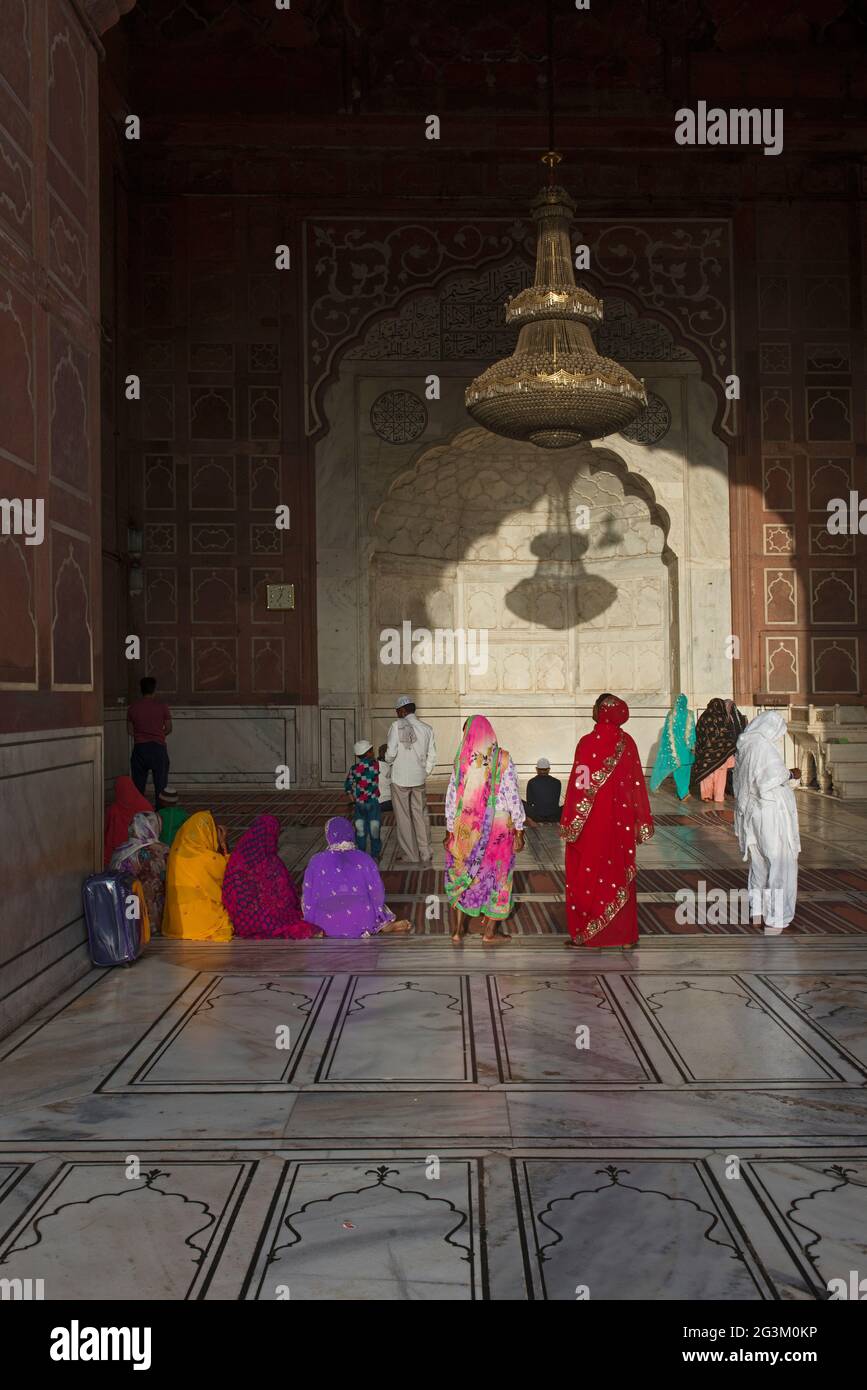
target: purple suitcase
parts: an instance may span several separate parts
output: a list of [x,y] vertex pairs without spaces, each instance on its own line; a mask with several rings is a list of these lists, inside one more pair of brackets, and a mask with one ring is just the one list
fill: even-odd
[[131,965],[141,953],[141,920],[128,918],[126,914],[126,898],[132,894],[133,876],[118,872],[107,871],[89,876],[81,888],[91,961],[97,966]]

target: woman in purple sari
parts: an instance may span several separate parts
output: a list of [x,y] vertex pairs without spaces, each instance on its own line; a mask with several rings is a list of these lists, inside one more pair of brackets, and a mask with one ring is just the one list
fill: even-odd
[[327,937],[366,938],[384,932],[407,932],[412,930],[409,921],[395,921],[394,914],[385,906],[385,890],[377,865],[370,856],[356,848],[354,828],[348,819],[337,817],[329,820],[326,826],[327,849],[312,857],[305,872],[302,893],[302,908],[305,921],[323,929]]

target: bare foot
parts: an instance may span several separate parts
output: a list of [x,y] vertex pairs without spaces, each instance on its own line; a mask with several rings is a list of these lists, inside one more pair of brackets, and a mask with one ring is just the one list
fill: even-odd
[[486,930],[482,937],[482,941],[483,945],[488,945],[497,944],[511,939],[510,934],[500,929],[493,927],[492,929]]
[[384,924],[380,929],[380,934],[405,934],[413,931],[413,924],[409,921],[405,919],[402,919]]

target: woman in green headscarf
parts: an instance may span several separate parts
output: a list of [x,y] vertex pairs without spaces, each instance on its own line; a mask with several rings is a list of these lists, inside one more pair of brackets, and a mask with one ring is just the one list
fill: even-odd
[[691,774],[694,758],[695,736],[695,725],[693,717],[688,707],[686,694],[681,693],[666,718],[650,782],[650,790],[655,791],[669,775],[673,776],[678,797],[683,801],[689,793]]
[[189,817],[190,813],[177,805],[170,805],[162,808],[159,813],[161,825],[160,841],[164,844],[171,846],[179,829]]

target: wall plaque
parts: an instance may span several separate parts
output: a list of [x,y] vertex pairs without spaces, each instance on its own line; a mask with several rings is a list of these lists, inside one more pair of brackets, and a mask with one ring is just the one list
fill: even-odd
[[279,583],[266,585],[267,599],[266,605],[268,610],[289,610],[295,608],[295,584],[286,584]]

